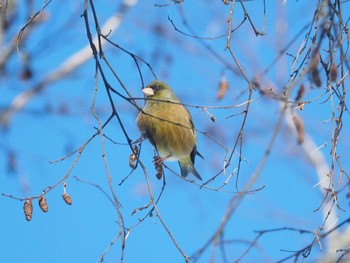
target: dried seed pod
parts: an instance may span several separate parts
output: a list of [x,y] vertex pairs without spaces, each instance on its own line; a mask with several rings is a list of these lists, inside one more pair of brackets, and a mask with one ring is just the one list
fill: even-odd
[[162,158],[158,156],[154,156],[154,162],[155,168],[157,171],[156,177],[160,180],[162,178],[163,172],[163,162]]
[[258,78],[256,77],[254,77],[252,81],[252,85],[253,89],[257,89],[261,91],[259,92],[264,92],[262,89],[262,87]]
[[316,48],[312,51],[311,58],[309,65],[311,73],[311,77],[313,82],[314,82],[317,87],[320,87],[322,84],[319,73],[318,66],[320,59],[320,55],[319,50],[320,49]]
[[294,116],[293,117],[293,122],[296,128],[297,136],[297,140],[298,144],[302,144],[304,140],[305,135],[304,126],[302,121],[300,117],[296,115]]
[[66,204],[71,205],[72,204],[72,200],[70,195],[69,194],[65,192],[65,193],[62,194],[62,197]]
[[220,81],[218,90],[216,98],[218,99],[216,100],[221,100],[225,95],[229,87],[227,80],[225,76],[223,76]]
[[27,199],[24,203],[23,209],[24,211],[25,216],[27,221],[31,221],[33,212],[33,208],[32,201],[31,199]]
[[319,50],[320,49],[316,48],[312,51],[310,65],[311,70],[318,67],[319,61],[320,59],[320,55]]
[[210,114],[210,120],[211,118],[212,122],[216,122],[216,119],[214,115],[212,114]]
[[337,68],[335,64],[333,62],[330,69],[330,80],[335,82],[337,78]]
[[299,88],[296,96],[295,99],[296,102],[299,102],[304,95],[305,93],[305,89],[304,84],[301,84]]
[[129,166],[134,169],[135,167],[135,163],[136,157],[134,153],[132,153],[129,157]]
[[44,213],[48,212],[48,207],[46,199],[44,195],[42,195],[39,199],[38,201],[40,209],[44,212],[46,212]]
[[26,81],[31,79],[33,75],[33,73],[31,69],[28,66],[24,68],[23,71],[22,71],[20,76],[21,80]]
[[319,70],[317,68],[313,68],[311,71],[311,74],[312,80],[317,87],[320,87],[322,84],[319,73]]
[[159,181],[162,177],[163,171],[163,167],[161,166],[159,167],[157,167],[157,171],[156,176],[158,180],[159,178]]
[[133,152],[129,157],[129,165],[131,168],[135,168],[135,162],[137,158],[136,157],[138,154],[138,147],[135,145],[133,148]]

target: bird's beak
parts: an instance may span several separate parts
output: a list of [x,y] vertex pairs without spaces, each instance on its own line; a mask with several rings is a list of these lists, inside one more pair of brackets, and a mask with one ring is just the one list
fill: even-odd
[[154,90],[152,88],[148,87],[147,87],[143,89],[142,90],[142,91],[146,97],[150,97],[154,95]]

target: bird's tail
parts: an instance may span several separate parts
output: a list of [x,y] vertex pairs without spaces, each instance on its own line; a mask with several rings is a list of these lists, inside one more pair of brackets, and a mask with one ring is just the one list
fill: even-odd
[[201,176],[199,174],[196,170],[191,160],[182,160],[178,162],[181,170],[181,174],[183,177],[187,177],[188,174],[191,173],[195,176],[200,180],[202,180]]

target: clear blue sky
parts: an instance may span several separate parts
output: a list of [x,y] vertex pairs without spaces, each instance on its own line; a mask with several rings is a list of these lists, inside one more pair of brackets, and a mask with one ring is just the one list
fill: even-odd
[[[155,1],[140,1],[126,13],[119,28],[111,35],[111,40],[149,62],[158,78],[167,81],[185,104],[205,106],[222,106],[244,103],[248,94],[240,94],[248,87],[241,75],[232,73],[205,48],[200,40],[177,33],[169,21],[169,16],[183,32],[190,32],[181,22],[181,11],[197,35],[208,38],[227,33],[227,19],[230,8],[217,0],[207,1],[185,1],[181,6],[154,7]],[[0,198],[1,215],[0,220],[0,262],[14,263],[27,262],[96,262],[118,233],[117,212],[103,193],[94,186],[76,181],[73,176],[98,185],[110,195],[101,150],[101,141],[97,136],[85,149],[67,182],[67,190],[74,200],[72,206],[66,205],[61,198],[63,187],[59,186],[46,195],[50,212],[41,212],[35,199],[32,222],[26,222],[22,208],[24,203],[4,196]],[[98,125],[90,110],[95,86],[93,58],[60,81],[54,83],[27,105],[24,110],[14,116],[9,127],[1,132],[0,151],[0,192],[20,197],[35,196],[48,186],[53,185],[66,174],[76,155],[54,165],[48,162],[64,156],[81,146],[94,132]],[[254,188],[266,187],[262,190],[246,196],[226,227],[225,238],[233,243],[227,247],[229,263],[238,258],[256,236],[254,231],[283,227],[299,228],[313,231],[322,225],[322,212],[313,212],[322,203],[322,195],[315,185],[318,181],[314,168],[296,142],[295,135],[284,125],[280,132],[270,157]],[[7,107],[17,94],[33,86],[75,52],[87,45],[82,3],[73,1],[64,3],[53,1],[44,11],[47,21],[37,26],[21,48],[20,53],[13,55],[1,79],[0,107]],[[230,199],[235,195],[235,176],[222,191],[202,189],[165,170],[167,184],[158,206],[161,216],[181,248],[190,256],[203,246],[220,224]],[[266,1],[266,36],[256,37],[247,21],[232,37],[233,49],[249,78],[263,72],[286,45],[313,17],[315,1]],[[121,203],[125,226],[133,227],[150,209],[131,214],[134,209],[145,205],[150,201],[144,174],[140,166],[122,185],[118,185],[130,171],[128,160],[130,152],[118,123],[115,119],[105,128],[105,135],[118,144],[105,140],[108,164],[115,191]],[[278,119],[279,103],[263,97],[256,91],[246,125],[241,172],[238,182],[240,189],[247,182],[256,168],[271,138],[273,128]],[[183,262],[183,258],[174,245],[158,218],[154,215],[133,228],[126,242],[125,262]],[[315,236],[286,231],[266,234],[241,262],[273,262],[290,254],[280,249],[297,250],[311,242]],[[217,119],[216,124],[211,121],[208,114],[200,108],[189,107],[198,131],[207,132],[229,148],[233,147],[243,116],[225,117],[242,112],[243,108],[208,109]],[[114,69],[133,96],[142,98],[140,77],[130,56],[111,46],[106,46],[105,54]],[[299,113],[305,121],[305,127],[318,146],[329,142],[331,123],[323,121],[330,118],[330,108],[318,101]],[[223,167],[225,151],[207,137],[198,133],[198,149],[206,159],[197,159],[196,168],[205,180],[210,178]],[[260,81],[281,92],[289,78],[292,57],[284,55]],[[131,139],[136,140],[139,135],[135,122],[137,110],[122,99],[114,96],[116,106]],[[152,159],[154,151],[148,142],[144,142],[141,157],[146,166],[154,195],[158,197],[163,183],[156,179]],[[245,1],[245,6],[257,29],[261,30],[264,22],[262,1]],[[107,119],[111,109],[100,77],[96,109],[103,122]],[[101,26],[120,4],[114,1],[96,1],[96,8]],[[233,59],[225,49],[226,37],[204,42],[235,68]],[[29,53],[33,77],[27,81],[18,79],[22,66],[21,57],[25,52]],[[222,101],[216,101],[217,88],[222,72],[226,73],[230,86],[228,93]],[[106,262],[119,262],[121,244],[119,239],[105,257]],[[212,257],[221,263],[220,249],[209,248],[198,262],[209,262]],[[303,31],[286,53],[296,54],[307,32]],[[9,151],[17,157],[16,171],[11,173],[6,169]],[[16,33],[25,22],[21,7],[11,30]],[[102,62],[110,85],[124,94],[119,84]],[[342,146],[339,150],[343,159],[350,157],[346,150],[349,143],[341,136]],[[145,65],[140,65],[146,84],[154,79]],[[237,3],[234,18],[234,26],[241,22],[243,12]],[[223,175],[209,186],[217,188],[226,180],[227,176]],[[307,89],[307,99],[317,98],[319,90]],[[315,245],[309,260],[319,257],[319,246]],[[237,166],[238,154],[226,173],[231,173]],[[178,172],[178,163],[166,163],[170,168]],[[321,150],[328,157],[330,145]],[[344,123],[344,133],[349,132],[348,124]],[[90,12],[91,29],[93,29],[93,20]]]

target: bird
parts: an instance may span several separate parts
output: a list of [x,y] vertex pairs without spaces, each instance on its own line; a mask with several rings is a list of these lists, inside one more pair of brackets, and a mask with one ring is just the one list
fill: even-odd
[[138,114],[136,121],[142,137],[147,138],[157,151],[162,161],[178,161],[182,176],[186,178],[190,172],[201,181],[202,178],[194,167],[195,159],[196,155],[203,157],[197,150],[197,145],[196,132],[191,114],[188,110],[181,102],[170,87],[163,81],[155,80],[141,90],[146,97],[146,102],[144,107]]

